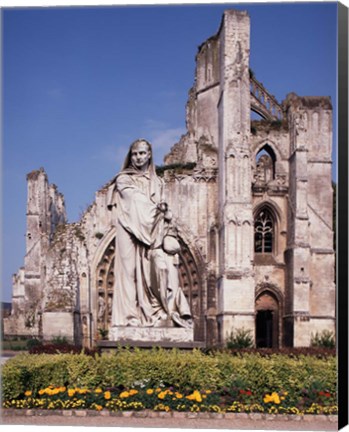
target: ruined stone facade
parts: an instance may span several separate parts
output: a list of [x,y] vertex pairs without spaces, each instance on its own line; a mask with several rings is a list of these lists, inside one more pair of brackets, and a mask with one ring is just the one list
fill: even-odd
[[[207,345],[222,344],[233,330],[242,329],[250,330],[257,346],[309,346],[312,334],[326,330],[335,331],[335,257],[333,248],[331,160],[332,142],[332,106],[328,97],[300,97],[291,92],[281,105],[258,81],[249,68],[250,21],[245,12],[231,10],[224,13],[219,32],[200,46],[197,54],[195,83],[190,91],[186,111],[187,132],[165,158],[165,165],[158,171],[165,181],[169,205],[175,216],[182,247],[180,255],[180,283],[189,301],[194,319],[194,339]],[[96,199],[78,223],[66,224],[63,196],[48,181],[46,173],[41,169],[28,174],[27,231],[27,250],[23,268],[14,276],[12,314],[4,320],[5,334],[35,335],[47,339],[60,335],[90,347],[105,334],[110,322],[114,277],[115,213],[107,211],[106,194],[108,184],[96,193]],[[262,120],[251,120],[252,110],[260,115]]]

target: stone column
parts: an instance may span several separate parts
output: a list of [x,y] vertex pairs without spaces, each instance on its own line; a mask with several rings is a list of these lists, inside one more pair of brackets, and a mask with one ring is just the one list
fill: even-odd
[[286,341],[286,345],[301,346],[310,346],[310,340],[310,248],[308,202],[308,171],[307,161],[308,157],[307,134],[304,124],[305,112],[299,104],[299,99],[293,96],[289,100],[288,119],[289,123],[290,137],[289,180],[288,242],[286,252],[286,257],[288,277],[287,300],[286,305],[287,309],[285,319],[292,336]]
[[286,254],[288,266],[288,306],[286,321],[292,330],[293,338],[287,342],[296,346],[310,346],[311,336],[318,331],[329,330],[335,332],[335,308],[334,263],[332,213],[332,205],[333,193],[331,181],[332,120],[332,107],[328,97],[299,97],[293,94],[287,96],[288,114],[290,129],[290,163],[288,235],[288,244]]
[[220,32],[220,97],[218,105],[219,119],[219,203],[220,237],[218,304],[218,320],[220,335],[220,341],[224,342],[231,331],[242,328],[250,330],[254,337],[254,315],[255,291],[253,274],[252,257],[253,223],[251,185],[251,169],[249,144],[250,128],[250,100],[249,55],[250,21],[246,12],[230,11],[225,12]]
[[44,259],[48,246],[48,238],[50,227],[50,223],[48,214],[49,206],[49,186],[47,176],[43,168],[33,171],[27,175],[27,208],[26,217],[27,221],[26,236],[26,253],[24,263],[24,294],[25,306],[24,317],[25,333],[27,332],[33,336],[39,336],[40,332],[40,316],[42,311],[43,288],[45,280],[45,264]]

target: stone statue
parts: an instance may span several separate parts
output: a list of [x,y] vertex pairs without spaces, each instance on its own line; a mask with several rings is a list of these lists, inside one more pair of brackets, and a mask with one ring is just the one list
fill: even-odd
[[104,317],[104,315],[106,307],[105,301],[102,295],[99,295],[98,300],[98,321],[103,321]]
[[176,326],[188,328],[192,328],[191,312],[186,298],[179,285],[178,272],[178,253],[181,248],[176,237],[176,230],[172,223],[172,215],[164,198],[163,192],[164,186],[162,181],[156,174],[153,162],[151,145],[144,139],[134,141],[130,148],[121,171],[112,182],[108,190],[108,208],[116,207],[116,228],[115,282],[112,309],[112,326],[153,327],[171,327]]

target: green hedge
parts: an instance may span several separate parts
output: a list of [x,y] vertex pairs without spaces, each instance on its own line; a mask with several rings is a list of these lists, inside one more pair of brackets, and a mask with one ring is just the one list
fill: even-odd
[[121,349],[111,354],[106,353],[92,357],[84,354],[47,354],[35,355],[21,354],[6,362],[2,371],[2,382],[3,400],[16,398],[29,390],[34,393],[49,386],[84,387],[92,389],[97,387],[108,388],[141,386],[171,386],[177,389],[207,389],[219,391],[232,388],[252,391],[252,393],[260,395],[277,391],[288,392],[290,400],[298,401],[315,390],[329,392],[335,399],[336,391],[336,357],[329,357],[321,359],[309,356],[300,356],[294,359],[284,355],[273,355],[269,357],[263,357],[257,354],[244,354],[240,356],[232,356],[227,353],[204,354],[197,350],[186,352],[160,349],[146,350],[133,350]]

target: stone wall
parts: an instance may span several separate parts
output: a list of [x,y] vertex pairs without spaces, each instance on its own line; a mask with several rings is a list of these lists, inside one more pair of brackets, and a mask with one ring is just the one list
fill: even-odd
[[[176,223],[182,248],[179,265],[179,280],[190,304],[194,320],[194,340],[211,345],[223,344],[231,332],[243,328],[250,331],[257,344],[271,338],[273,345],[308,346],[314,332],[335,329],[335,302],[331,167],[332,137],[332,107],[328,97],[300,97],[291,92],[281,105],[268,92],[249,72],[250,22],[246,12],[226,10],[218,33],[199,46],[196,58],[196,74],[193,86],[190,90],[186,110],[187,132],[165,157],[165,165],[159,172],[165,183],[166,195]],[[45,170],[41,169],[28,174],[26,254],[23,266],[13,278],[13,300],[11,317],[4,319],[5,334],[35,335],[47,339],[61,335],[86,346],[93,346],[109,328],[113,293],[116,222],[116,209],[107,210],[107,185],[97,192],[95,200],[77,223],[67,224],[63,197],[54,185],[49,185]],[[263,120],[251,120],[251,109],[262,114]],[[260,222],[269,233],[259,237]],[[264,238],[266,247],[259,250],[259,238]],[[269,332],[260,329],[263,325],[273,327]]]

